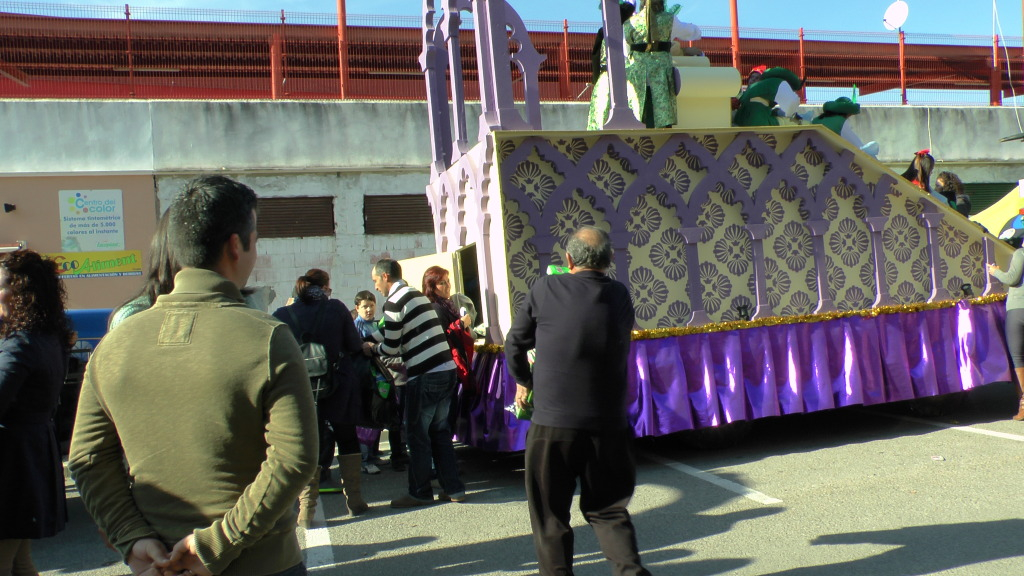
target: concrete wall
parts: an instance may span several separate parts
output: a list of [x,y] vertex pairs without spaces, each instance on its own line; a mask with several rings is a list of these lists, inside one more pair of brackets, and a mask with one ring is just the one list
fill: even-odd
[[[126,248],[146,251],[156,217],[185,181],[198,174],[216,172],[239,178],[265,197],[334,196],[337,238],[297,238],[260,240],[258,247],[260,255],[252,284],[271,286],[278,295],[272,306],[280,305],[288,297],[295,279],[312,266],[330,270],[335,296],[348,303],[355,291],[371,288],[368,269],[376,259],[387,256],[401,259],[435,252],[433,234],[367,236],[363,233],[362,200],[363,195],[422,193],[429,181],[430,144],[425,102],[189,101],[116,101],[0,100],[0,203],[16,199],[18,211],[0,215],[0,244],[29,239],[31,247],[46,251],[53,240],[46,231],[56,219],[56,205],[48,205],[44,194],[26,196],[25,190],[58,185],[55,181],[26,185],[27,179],[60,178],[59,186],[81,183],[81,189],[123,187],[126,205],[141,206],[139,213],[126,214]],[[965,182],[1013,182],[1024,175],[1024,143],[1000,143],[998,138],[1019,132],[1015,110],[999,108],[870,107],[852,121],[862,139],[880,142],[880,160],[901,173],[915,151],[930,147],[942,169],[956,171]],[[73,307],[112,307],[140,286],[138,277],[121,279],[80,279],[69,284]],[[552,130],[577,130],[586,125],[587,103],[544,104],[544,128]],[[479,108],[470,106],[469,136],[475,141]],[[112,187],[102,178],[140,176],[144,178]]]

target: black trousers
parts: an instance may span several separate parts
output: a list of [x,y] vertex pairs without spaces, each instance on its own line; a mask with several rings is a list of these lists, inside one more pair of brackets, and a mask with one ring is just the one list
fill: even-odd
[[636,472],[632,429],[593,431],[548,427],[532,423],[527,435],[525,459],[526,489],[540,576],[572,576],[574,537],[570,521],[572,501],[578,478],[580,485],[580,508],[585,518],[594,530],[604,554],[611,564],[615,576],[650,576],[649,572],[641,565],[634,527],[627,507],[635,488]]

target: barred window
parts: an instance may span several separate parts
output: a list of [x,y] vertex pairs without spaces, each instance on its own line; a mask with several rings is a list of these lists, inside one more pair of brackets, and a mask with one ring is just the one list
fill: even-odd
[[411,194],[409,195],[364,195],[364,230],[366,234],[410,234],[433,233],[434,229],[433,217],[426,194]]
[[287,238],[298,237],[335,236],[334,199],[331,195],[314,197],[260,198],[258,202],[257,235],[261,238]]

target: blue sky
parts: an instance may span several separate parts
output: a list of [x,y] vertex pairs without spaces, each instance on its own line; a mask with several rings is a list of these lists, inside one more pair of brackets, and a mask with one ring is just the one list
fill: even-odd
[[[738,0],[740,27],[876,32],[885,32],[881,18],[892,0],[859,0],[851,2],[822,2],[818,0]],[[1003,36],[1022,37],[1021,2],[1016,0],[907,0],[910,10],[904,29],[908,34],[962,34],[991,36],[993,32],[993,5],[998,14]],[[130,5],[175,8],[182,7],[234,10],[257,10],[332,13],[336,12],[336,0],[248,0],[242,8],[236,0],[127,0]],[[600,18],[597,0],[510,0],[524,20],[568,20],[572,22],[597,22]],[[683,20],[706,26],[726,27],[730,25],[729,0],[683,0],[680,16]],[[372,14],[418,16],[422,8],[422,0],[347,0],[347,13],[365,15]],[[51,4],[119,6],[118,2],[106,0],[75,0]],[[441,6],[444,0],[435,0],[435,5]]]

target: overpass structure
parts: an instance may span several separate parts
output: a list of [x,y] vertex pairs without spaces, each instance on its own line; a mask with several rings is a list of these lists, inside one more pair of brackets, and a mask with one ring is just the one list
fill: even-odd
[[[59,11],[49,15],[29,14],[24,3],[0,0],[0,97],[62,98],[301,99],[341,98],[425,100],[426,96],[418,60],[422,42],[422,28],[393,25],[383,19],[373,26],[340,24],[333,14],[260,14],[260,23],[251,22],[258,13],[243,11],[180,12],[123,6],[117,9],[79,8],[79,12]],[[807,78],[809,87],[847,89],[855,83],[863,95],[894,89],[975,90],[988,92],[990,104],[1000,104],[1003,98],[1024,92],[1024,76],[1011,72],[1024,69],[1020,46],[1011,48],[997,38],[921,36],[921,41],[907,42],[895,34],[750,29],[741,41],[741,60],[747,67],[759,64],[784,66]],[[538,70],[537,88],[542,100],[573,100],[585,89],[590,77],[590,56],[596,25],[530,22],[529,41],[545,59]],[[466,98],[479,99],[476,24],[469,17],[462,19],[459,50]],[[705,38],[696,43],[717,67],[732,65],[729,30],[702,24]],[[525,85],[514,68],[512,88],[521,100]]]

